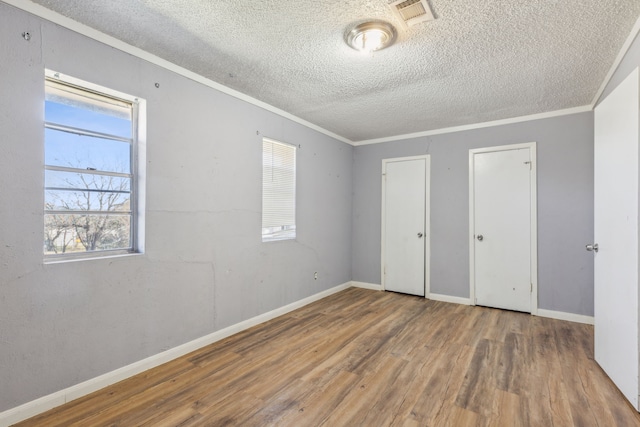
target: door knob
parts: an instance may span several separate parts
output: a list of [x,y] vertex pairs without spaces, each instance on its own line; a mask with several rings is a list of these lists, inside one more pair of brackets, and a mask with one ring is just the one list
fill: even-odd
[[593,251],[597,253],[599,248],[597,243],[593,244],[587,244],[586,246],[586,250],[589,251]]
[[481,235],[477,235],[477,240],[479,241],[483,241],[483,235],[479,234]]
[[423,237],[423,233],[422,232],[418,232],[417,234],[418,238],[422,238]]

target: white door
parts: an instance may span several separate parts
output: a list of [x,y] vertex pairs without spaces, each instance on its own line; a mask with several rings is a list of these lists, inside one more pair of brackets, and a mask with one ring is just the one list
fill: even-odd
[[638,409],[639,382],[638,378],[639,358],[638,333],[638,192],[639,100],[638,68],[595,108],[595,173],[594,236],[599,249],[595,255],[594,273],[595,359],[636,409]]
[[428,192],[429,156],[415,157],[383,160],[382,201],[382,285],[385,290],[424,296],[427,285],[428,239]]
[[475,294],[475,304],[526,312],[532,312],[532,295],[534,279],[532,277],[532,245],[535,234],[532,221],[535,211],[532,207],[536,187],[532,187],[533,153],[534,145],[521,145],[474,150],[470,151],[470,220],[472,237],[470,241],[472,294]]

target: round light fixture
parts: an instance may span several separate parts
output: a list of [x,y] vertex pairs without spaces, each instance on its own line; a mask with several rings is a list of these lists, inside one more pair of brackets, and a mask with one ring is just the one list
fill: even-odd
[[354,49],[360,51],[367,53],[383,49],[391,45],[396,39],[397,33],[394,27],[387,22],[374,20],[361,23],[350,29],[345,34],[345,40],[348,45]]

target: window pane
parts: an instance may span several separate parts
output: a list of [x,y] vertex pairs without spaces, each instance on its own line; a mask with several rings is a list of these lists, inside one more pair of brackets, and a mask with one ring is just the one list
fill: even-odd
[[117,177],[95,174],[81,173],[47,170],[45,172],[45,187],[50,188],[81,189],[86,189],[106,191],[130,191],[130,186],[131,178]]
[[262,241],[273,241],[295,239],[296,237],[296,226],[287,226],[285,227],[278,227],[262,228]]
[[83,136],[52,129],[45,129],[45,165],[68,167],[82,169],[91,168],[104,171],[130,173],[130,165],[131,147],[129,143],[87,136]]
[[82,191],[58,190],[45,190],[45,210],[78,210],[101,211],[130,212],[130,193],[124,193],[104,192]]
[[75,253],[99,250],[126,249],[131,248],[130,223],[130,215],[59,215],[45,214],[45,225],[44,230],[45,234],[44,247],[45,254]]
[[[136,117],[132,97],[87,83],[87,88],[78,80],[54,73],[47,71],[56,78],[45,78],[45,135],[44,244],[44,254],[80,253],[109,250],[131,250],[138,246],[133,233],[136,210],[135,201],[136,179],[133,175],[133,162],[137,148],[137,140],[134,133]],[[109,136],[105,138],[83,135],[85,132]],[[68,128],[69,132],[53,128],[57,126]],[[114,140],[110,137],[122,138],[126,141]],[[68,171],[54,170],[67,167]]]
[[48,99],[45,103],[45,120],[48,122],[71,127],[127,138],[131,138],[132,134],[132,128],[130,116],[126,118],[119,117],[112,115],[107,111],[101,110],[97,108],[91,110],[72,105],[61,103],[62,99],[56,99],[57,103]]

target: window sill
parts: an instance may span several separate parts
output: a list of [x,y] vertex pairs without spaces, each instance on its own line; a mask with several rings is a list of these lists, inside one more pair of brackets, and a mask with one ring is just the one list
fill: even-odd
[[44,265],[55,264],[60,264],[72,262],[89,261],[119,258],[144,255],[144,252],[109,252],[107,253],[93,253],[90,255],[82,254],[84,255],[60,256],[52,256],[44,258]]

